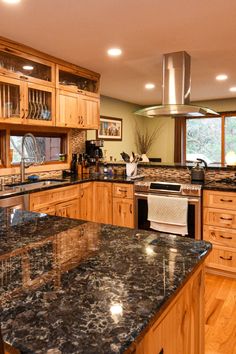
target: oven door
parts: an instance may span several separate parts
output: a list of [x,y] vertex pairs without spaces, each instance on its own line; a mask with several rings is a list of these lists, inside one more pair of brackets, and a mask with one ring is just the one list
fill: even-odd
[[[194,238],[197,240],[201,240],[201,198],[188,197],[188,237]],[[150,227],[150,223],[147,218],[148,218],[148,207],[147,198],[148,194],[142,193],[135,193],[135,227],[139,229],[148,230],[154,231]],[[169,195],[164,195],[167,196]],[[177,196],[180,197],[182,196]]]

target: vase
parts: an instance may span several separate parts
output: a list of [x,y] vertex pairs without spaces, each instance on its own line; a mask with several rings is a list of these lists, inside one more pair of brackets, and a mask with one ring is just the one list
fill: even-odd
[[149,159],[146,154],[142,154],[142,156],[141,154],[142,162],[149,162]]
[[131,163],[126,163],[126,173],[127,177],[133,177],[137,175],[137,163],[133,162]]

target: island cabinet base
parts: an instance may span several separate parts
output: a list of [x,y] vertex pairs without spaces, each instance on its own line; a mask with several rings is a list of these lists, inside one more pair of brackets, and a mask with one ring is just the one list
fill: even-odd
[[142,337],[132,344],[125,354],[204,354],[204,268],[202,264],[195,273],[180,291],[155,322],[147,329],[146,333]]

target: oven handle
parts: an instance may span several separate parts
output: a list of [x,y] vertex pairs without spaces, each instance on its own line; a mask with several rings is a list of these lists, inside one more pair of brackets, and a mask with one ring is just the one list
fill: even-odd
[[[200,202],[201,197],[197,198],[192,198],[188,196],[184,196],[180,195],[177,197],[184,197],[188,199],[188,202],[193,202],[195,203]],[[148,192],[147,194],[141,193],[134,193],[135,197],[143,197],[147,199],[148,196]],[[162,196],[169,197],[173,197],[173,195],[171,194],[151,194],[153,195]],[[175,197],[177,196],[175,195],[174,195]]]

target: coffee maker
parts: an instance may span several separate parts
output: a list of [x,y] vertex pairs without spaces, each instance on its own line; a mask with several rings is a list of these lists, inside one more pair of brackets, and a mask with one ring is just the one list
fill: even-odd
[[93,163],[97,162],[96,161],[96,159],[102,159],[103,155],[103,153],[101,147],[103,147],[103,140],[87,140],[86,143],[86,154],[88,161],[88,162]]

